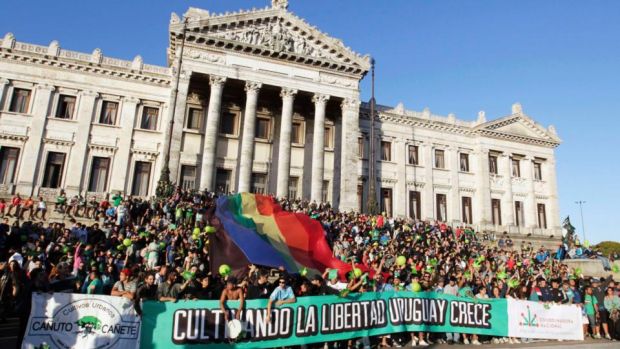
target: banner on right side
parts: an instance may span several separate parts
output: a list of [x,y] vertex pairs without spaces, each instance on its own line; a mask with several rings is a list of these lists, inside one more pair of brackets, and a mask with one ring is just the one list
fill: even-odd
[[580,306],[574,305],[558,305],[511,299],[507,299],[508,319],[508,327],[509,337],[526,338],[551,339],[576,340],[583,340],[582,314]]

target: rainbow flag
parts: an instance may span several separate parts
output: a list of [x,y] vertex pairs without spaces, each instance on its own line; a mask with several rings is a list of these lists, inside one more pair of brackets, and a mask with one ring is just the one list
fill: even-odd
[[228,264],[236,275],[244,275],[249,264],[254,264],[276,268],[283,267],[290,273],[298,273],[306,269],[309,275],[322,273],[326,269],[338,269],[341,276],[351,271],[351,266],[335,258],[325,239],[323,228],[319,222],[304,214],[286,212],[268,196],[246,193],[218,198],[215,216],[211,223],[217,230],[210,238],[211,271],[215,274],[221,264]]

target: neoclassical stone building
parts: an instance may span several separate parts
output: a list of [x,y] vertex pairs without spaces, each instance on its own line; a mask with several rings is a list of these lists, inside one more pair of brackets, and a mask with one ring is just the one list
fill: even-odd
[[[89,54],[62,49],[54,40],[47,47],[20,42],[9,32],[0,43],[0,190],[4,196],[17,194],[52,197],[63,187],[70,195],[80,193],[101,196],[114,191],[143,197],[153,195],[167,152],[172,179],[183,187],[224,191],[249,191],[331,202],[342,210],[363,210],[368,199],[369,105],[360,101],[359,82],[371,68],[370,56],[362,56],[288,11],[286,1],[275,0],[265,9],[217,14],[191,7],[182,18],[172,13],[169,29],[168,68],[145,64],[139,55],[132,62],[108,57],[98,49]],[[453,115],[439,116],[428,111],[409,111],[401,103],[394,108],[378,105],[375,123],[377,196],[382,210],[393,215],[471,224],[482,229],[559,236],[559,221],[554,150],[561,143],[552,126],[542,127],[525,114],[519,104],[513,104],[511,114],[489,122],[481,111],[476,121],[461,121]]]

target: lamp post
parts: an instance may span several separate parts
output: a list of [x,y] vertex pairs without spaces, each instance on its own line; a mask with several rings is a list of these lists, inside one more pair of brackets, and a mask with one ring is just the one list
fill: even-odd
[[372,84],[372,94],[370,102],[370,125],[369,158],[369,163],[368,165],[369,173],[368,177],[369,181],[369,196],[367,206],[368,214],[378,214],[378,206],[376,196],[376,182],[375,159],[375,137],[374,133],[375,105],[375,65],[375,59],[371,60]]
[[173,129],[176,110],[176,106],[178,95],[180,77],[185,43],[188,19],[184,18],[182,33],[182,38],[180,50],[176,66],[177,66],[175,78],[175,86],[173,90],[173,97],[171,106],[172,110],[169,127],[167,146],[164,162],[157,185],[156,192],[156,196],[159,198],[164,198],[170,196],[174,190],[174,186],[170,178],[170,173],[169,166]]
[[582,200],[574,202],[579,205],[580,209],[581,219],[582,226],[582,230],[584,242],[585,242],[586,238],[585,225],[583,215],[583,204],[587,203],[585,202],[587,201],[581,201]]

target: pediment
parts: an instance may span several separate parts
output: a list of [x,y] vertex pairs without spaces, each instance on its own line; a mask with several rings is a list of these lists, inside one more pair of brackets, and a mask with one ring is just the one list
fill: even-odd
[[514,137],[526,140],[540,141],[550,143],[559,144],[561,139],[553,132],[549,132],[554,128],[546,129],[524,114],[518,113],[482,124],[477,127],[478,131],[485,134],[499,136]]
[[[192,8],[184,15],[188,21],[186,43],[196,47],[204,46],[212,50],[226,50],[284,61],[290,63],[307,65],[362,77],[370,68],[370,57],[360,55],[344,45],[341,40],[329,36],[288,11],[283,7],[271,7],[260,10],[242,11],[234,13],[212,14],[204,10]],[[173,14],[170,26],[170,48],[172,53],[182,37],[183,22]]]

